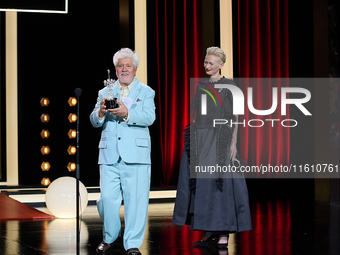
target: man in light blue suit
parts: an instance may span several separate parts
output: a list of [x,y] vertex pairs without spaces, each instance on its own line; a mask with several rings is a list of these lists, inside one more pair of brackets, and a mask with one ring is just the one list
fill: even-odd
[[151,162],[150,157],[151,147],[150,136],[148,128],[155,120],[155,107],[154,100],[155,92],[148,86],[140,82],[135,76],[139,61],[139,55],[126,47],[114,54],[113,60],[118,78],[112,88],[114,96],[118,99],[119,107],[112,109],[106,109],[105,102],[108,96],[109,88],[106,87],[99,91],[96,105],[90,116],[90,121],[94,127],[102,127],[101,139],[99,143],[99,156],[101,197],[97,202],[98,211],[103,222],[103,240],[96,249],[97,253],[104,254],[110,252],[113,242],[121,235],[121,224],[119,215],[122,199],[124,199],[125,227],[123,239],[124,247],[128,255],[136,255],[141,254],[139,249],[142,244],[145,232],[149,198]]

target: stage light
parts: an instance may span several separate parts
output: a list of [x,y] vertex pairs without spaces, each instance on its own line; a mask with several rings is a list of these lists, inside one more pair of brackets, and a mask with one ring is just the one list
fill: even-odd
[[41,165],[41,169],[44,171],[49,171],[49,170],[51,166],[49,162],[43,162]]
[[40,134],[43,139],[47,139],[50,135],[50,133],[48,129],[44,130],[46,129],[43,129]]
[[40,102],[41,106],[43,107],[47,107],[48,106],[50,102],[48,98],[46,97],[47,98],[43,97]]
[[70,113],[68,117],[69,122],[71,123],[76,122],[77,118],[77,115],[73,113]]
[[50,118],[49,114],[45,113],[43,114],[42,114],[40,118],[43,123],[45,123],[49,122]]
[[68,154],[70,155],[74,155],[75,154],[77,150],[75,146],[69,146],[67,150]]
[[76,163],[72,162],[69,162],[67,166],[68,171],[71,172],[75,171],[76,169]]
[[41,151],[42,155],[48,155],[50,152],[50,147],[48,146],[42,146]]
[[68,101],[69,106],[71,106],[71,107],[76,105],[77,103],[77,99],[74,97],[70,97]]
[[43,178],[41,182],[42,185],[48,186],[51,182],[49,178]]
[[[45,202],[47,207],[51,213],[55,216],[59,218],[76,218],[76,179],[72,177],[60,177],[52,182],[49,186],[46,192],[45,197]],[[88,203],[88,194],[86,188],[83,183],[79,181],[79,192],[80,196],[79,203],[79,215],[84,211]]]
[[72,139],[76,138],[77,134],[77,131],[73,129],[70,129],[68,133],[69,138]]

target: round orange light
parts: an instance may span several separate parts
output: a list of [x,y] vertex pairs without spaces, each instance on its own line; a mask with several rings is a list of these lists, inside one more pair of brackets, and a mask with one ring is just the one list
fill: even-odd
[[50,118],[49,114],[45,113],[43,114],[42,114],[40,118],[43,123],[45,123],[49,122]]
[[42,162],[41,167],[42,170],[45,171],[49,171],[49,170],[51,166],[49,162]]
[[76,170],[76,164],[73,162],[69,162],[67,166],[69,172],[72,172]]
[[42,185],[48,186],[51,182],[49,178],[43,178],[41,182]]
[[68,133],[69,138],[72,139],[76,138],[77,134],[77,131],[73,129],[70,129]]
[[41,151],[42,155],[48,155],[50,152],[50,147],[48,146],[42,146]]
[[44,130],[46,129],[43,129],[40,134],[43,139],[45,139],[49,138],[50,134],[49,130],[48,129]]
[[74,97],[70,97],[68,101],[69,106],[71,106],[71,107],[76,105],[77,103],[77,99]]
[[75,154],[77,150],[75,146],[69,146],[67,150],[68,154],[70,155],[74,155]]
[[77,115],[73,113],[70,113],[68,117],[69,122],[71,123],[76,122],[77,118]]
[[48,106],[50,102],[48,98],[47,97],[43,97],[40,102],[40,103],[42,107],[47,107]]

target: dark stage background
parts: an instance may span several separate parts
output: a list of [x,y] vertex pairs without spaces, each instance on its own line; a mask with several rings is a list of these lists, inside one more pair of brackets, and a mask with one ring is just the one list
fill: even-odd
[[[89,116],[95,104],[98,90],[103,87],[103,80],[107,78],[106,69],[114,70],[112,59],[113,54],[122,47],[134,48],[133,27],[133,1],[101,1],[94,4],[77,1],[70,1],[68,15],[49,14],[18,13],[19,158],[19,181],[21,185],[38,185],[44,175],[53,180],[61,176],[72,175],[66,168],[68,162],[75,161],[75,157],[69,156],[66,150],[69,145],[75,145],[75,141],[68,138],[67,133],[70,128],[75,128],[75,124],[70,124],[67,119],[70,112],[76,112],[75,107],[71,108],[67,103],[68,98],[74,95],[74,89],[80,87],[83,91],[80,102],[80,158],[81,180],[86,186],[99,185],[99,179],[97,161],[100,130],[92,127],[89,121]],[[167,187],[176,186],[183,144],[182,137],[182,130],[189,121],[189,79],[195,77],[203,77],[203,60],[207,46],[219,46],[219,1],[197,0],[189,0],[183,1],[147,0],[148,21],[148,84],[157,92],[155,97],[157,120],[150,129],[152,140],[152,187]],[[233,1],[234,77],[313,77],[313,7],[311,1],[259,0],[256,6],[249,0]],[[269,139],[266,132],[251,134],[249,130],[241,130],[240,150],[250,164],[270,162],[274,164],[278,162],[313,162],[314,153],[313,136],[313,117],[289,131],[274,130],[274,135],[280,137],[279,142]],[[249,189],[281,190],[288,186],[295,191],[301,189],[313,192],[313,180],[248,180]],[[40,169],[41,162],[48,160],[51,164],[51,170],[44,174]],[[51,135],[49,139],[44,140],[39,136],[42,128],[49,128]],[[51,151],[49,156],[41,156],[40,149],[42,145],[50,145]],[[40,119],[41,113],[48,113],[51,117],[49,124],[41,124]],[[42,97],[48,97],[52,103],[46,108],[41,107],[39,103]],[[120,18],[119,13],[124,8],[128,11],[129,17]],[[291,109],[290,118],[298,118],[299,113]],[[259,140],[243,139],[249,135]],[[276,157],[268,158],[268,151]],[[301,8],[304,14],[301,19]]]

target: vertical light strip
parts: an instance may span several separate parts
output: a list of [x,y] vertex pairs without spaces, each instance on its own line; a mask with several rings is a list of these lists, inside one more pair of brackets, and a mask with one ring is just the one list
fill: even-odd
[[227,60],[224,67],[222,69],[222,75],[226,77],[227,78],[233,78],[233,45],[232,40],[233,42],[232,31],[232,0],[220,0],[220,43],[221,49],[225,52],[227,56]]
[[17,81],[17,12],[6,12],[6,133],[7,177],[7,185],[18,185],[18,122]]
[[22,229],[21,230],[19,221],[15,220],[16,221],[8,220],[10,221],[6,221],[6,235],[5,237],[7,241],[5,247],[5,252],[6,250],[8,251],[4,253],[6,254],[10,254],[14,252],[12,251],[19,251],[21,247],[19,246],[21,246],[19,242],[20,239],[19,234]]
[[[2,43],[0,39],[0,92],[3,85],[4,87],[5,85],[6,84],[1,84],[1,79],[4,74],[2,71],[1,60],[5,57],[1,54],[3,53],[1,49]],[[5,159],[2,158],[2,144],[4,140],[5,142],[5,137],[1,137],[0,140],[0,164],[2,165],[2,163]],[[0,106],[0,119],[1,117],[0,124],[0,132],[2,135],[2,128],[3,130],[2,123],[4,122],[3,118],[1,114],[2,114],[2,106]],[[4,171],[6,170],[1,168],[3,167],[1,165],[0,167],[0,179],[4,178],[3,177],[2,171]],[[0,38],[2,33],[1,28],[2,28],[1,23],[1,15],[4,15],[4,13],[0,13]],[[0,98],[0,102],[2,105],[2,98]]]
[[134,3],[134,8],[135,16],[134,14],[135,22],[134,26],[135,28],[135,51],[139,54],[140,58],[140,63],[137,72],[137,76],[139,80],[143,83],[147,84],[147,23],[146,0],[135,0]]
[[[135,39],[135,50],[139,55],[140,61],[136,76],[140,82],[147,84],[147,26],[147,5],[146,0],[134,0],[134,18],[135,22],[134,27],[135,33],[134,31]],[[149,238],[149,232],[148,221],[144,237],[147,241]],[[149,245],[145,242],[145,244],[141,247],[141,251],[145,250],[149,250]]]

